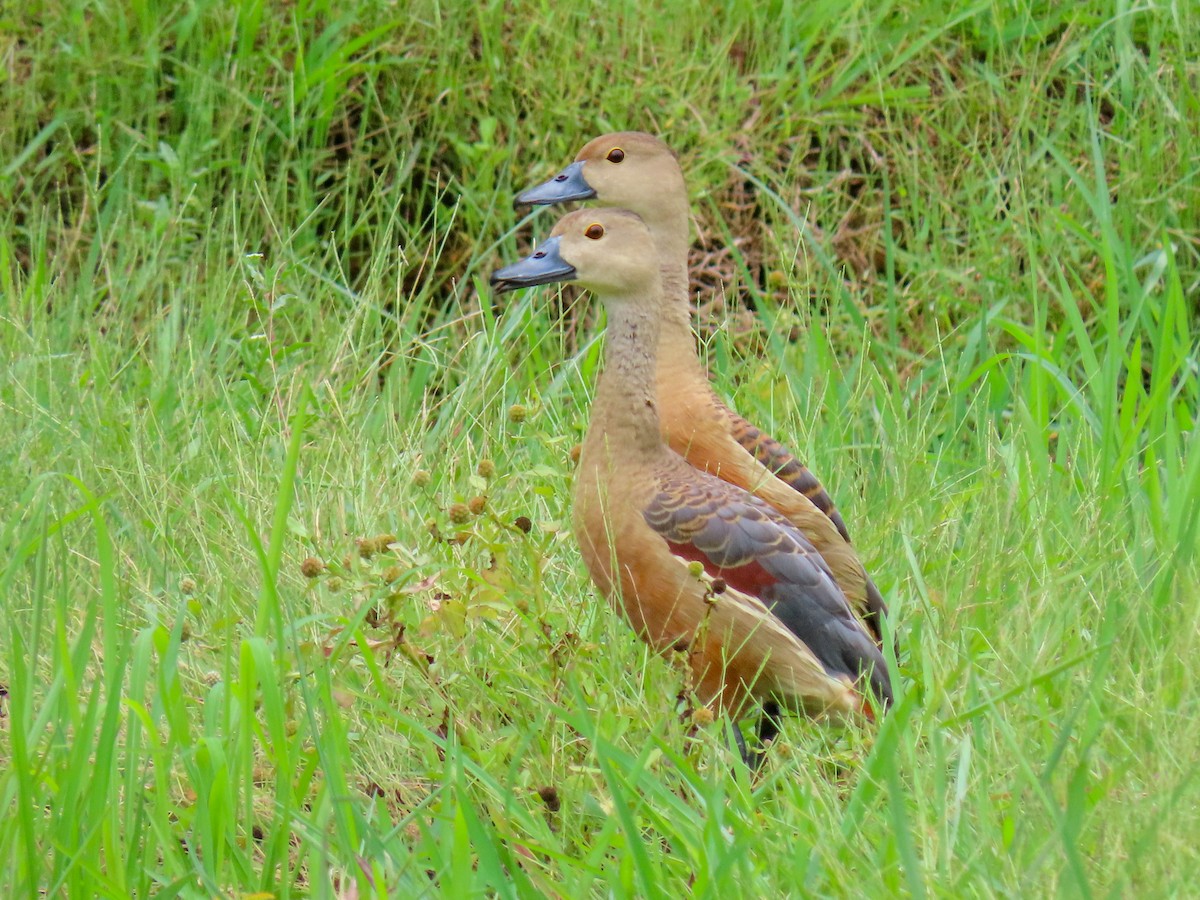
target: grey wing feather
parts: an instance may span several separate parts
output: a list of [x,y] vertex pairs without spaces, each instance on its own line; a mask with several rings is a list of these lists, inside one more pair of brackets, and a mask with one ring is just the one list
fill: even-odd
[[646,522],[666,540],[675,553],[704,564],[711,575],[725,579],[734,588],[759,597],[794,635],[807,645],[828,670],[857,678],[866,674],[878,698],[890,703],[892,693],[883,659],[874,642],[854,618],[844,594],[836,584],[825,561],[799,529],[760,499],[704,473],[691,472],[688,479],[664,479],[659,492],[643,511]]

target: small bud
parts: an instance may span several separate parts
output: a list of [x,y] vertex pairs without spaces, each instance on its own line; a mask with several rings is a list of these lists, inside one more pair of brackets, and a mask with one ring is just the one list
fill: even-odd
[[691,718],[693,724],[701,727],[709,725],[714,721],[714,715],[712,711],[706,707],[701,706],[692,711]]
[[387,567],[382,574],[382,578],[384,582],[390,584],[400,579],[404,573],[403,567],[396,565]]
[[300,569],[301,573],[305,578],[312,579],[316,578],[322,574],[325,569],[325,565],[323,561],[315,557],[308,557],[301,562]]
[[194,594],[197,589],[197,583],[192,577],[183,577],[179,583],[179,589],[182,594],[187,595]]
[[532,521],[526,516],[522,515],[517,517],[514,521],[514,525],[521,531],[526,534],[530,533],[532,529]]
[[374,540],[370,538],[361,538],[356,540],[359,556],[363,559],[368,560],[372,558],[378,550]]
[[460,503],[453,503],[448,510],[448,516],[451,522],[455,524],[464,524],[470,520],[471,516],[471,510],[466,504]]
[[693,560],[688,563],[688,569],[689,573],[693,578],[700,579],[704,572],[704,565],[699,561]]
[[527,408],[521,404],[514,404],[508,408],[508,417],[510,422],[514,424],[519,424],[523,422],[527,419],[529,413]]
[[478,495],[471,498],[468,504],[468,508],[471,514],[478,516],[484,511],[487,503],[487,498],[483,495]]
[[726,581],[723,578],[717,577],[712,580],[711,590],[714,595],[721,595],[726,591],[727,587]]
[[477,466],[477,474],[484,478],[492,478],[496,473],[496,464],[490,459],[485,458],[480,461]]
[[412,476],[412,484],[419,488],[425,488],[431,483],[431,473],[423,469],[417,469]]
[[330,578],[326,583],[326,587],[332,592],[336,593],[342,589],[343,583],[341,578],[335,576]]
[[582,450],[582,444],[575,444],[569,452],[569,456],[572,463],[578,464]]
[[390,545],[396,542],[396,535],[389,533],[383,533],[375,536],[374,541],[377,552],[382,553],[389,549]]

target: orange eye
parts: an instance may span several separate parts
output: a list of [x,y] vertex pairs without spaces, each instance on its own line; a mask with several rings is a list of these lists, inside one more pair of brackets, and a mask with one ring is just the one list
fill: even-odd
[[606,158],[613,163],[621,163],[625,157],[625,154],[623,150],[619,148],[614,148],[607,154]]
[[604,236],[605,230],[602,225],[596,223],[591,225],[584,231],[584,235],[591,240],[598,240]]

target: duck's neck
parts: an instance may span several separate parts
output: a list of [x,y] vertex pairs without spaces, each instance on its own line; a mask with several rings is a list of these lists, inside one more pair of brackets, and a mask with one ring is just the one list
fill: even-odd
[[659,343],[658,311],[662,304],[651,298],[603,298],[607,313],[605,367],[599,382],[593,406],[588,441],[599,440],[606,444],[610,453],[647,458],[663,452],[656,388],[656,361]]
[[660,382],[677,387],[694,382],[701,383],[706,387],[708,383],[701,366],[691,326],[691,306],[689,290],[688,255],[690,244],[686,205],[682,210],[669,211],[653,230],[656,245],[659,251],[663,292],[659,354]]

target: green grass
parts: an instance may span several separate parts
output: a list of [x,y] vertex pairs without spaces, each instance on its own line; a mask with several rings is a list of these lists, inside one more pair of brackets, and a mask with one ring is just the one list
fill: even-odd
[[[670,18],[646,17],[639,4],[131,3],[48,1],[0,12],[0,619],[0,892],[7,896],[715,896],[1185,896],[1200,828],[1197,780],[1200,528],[1200,305],[1200,15],[1190,4],[882,3],[683,4]],[[792,718],[758,779],[737,764],[723,722],[700,728],[679,715],[680,671],[649,654],[589,588],[569,533],[570,449],[581,437],[602,347],[591,306],[543,289],[494,306],[485,277],[551,227],[552,212],[518,224],[512,193],[559,168],[595,133],[624,126],[659,132],[680,150],[694,199],[699,259],[716,259],[723,286],[702,295],[704,351],[720,391],[800,452],[831,489],[894,613],[900,702],[878,729],[836,731]]]

